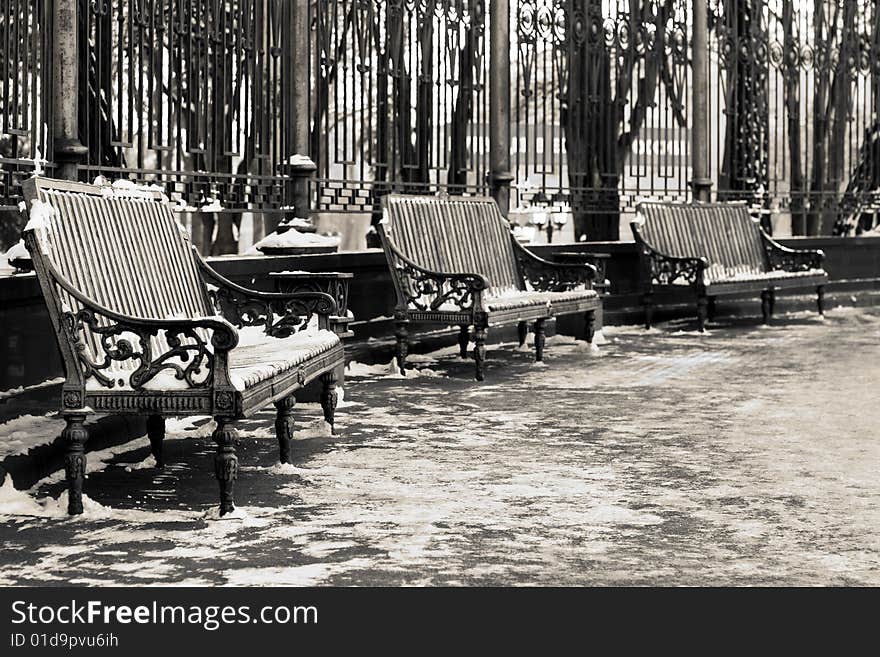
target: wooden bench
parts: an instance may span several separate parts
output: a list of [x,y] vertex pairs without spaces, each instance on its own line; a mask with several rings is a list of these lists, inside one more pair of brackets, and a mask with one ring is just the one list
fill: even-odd
[[337,396],[335,369],[345,361],[340,336],[327,328],[337,305],[330,295],[314,292],[287,294],[252,291],[225,279],[204,262],[188,241],[161,192],[31,178],[23,184],[31,218],[24,234],[61,351],[65,372],[60,410],[67,423],[62,435],[67,444],[66,475],[69,486],[69,514],[82,513],[82,484],[86,469],[84,420],[89,412],[146,415],[149,439],[158,467],[163,465],[164,416],[213,415],[217,424],[212,436],[217,445],[214,465],[220,488],[220,515],[234,510],[233,489],[238,469],[235,422],[274,402],[277,410],[276,429],[282,462],[288,462],[293,431],[294,392],[318,376],[323,383],[321,399],[325,419],[332,425]]
[[642,266],[643,299],[646,329],[651,327],[655,291],[679,289],[689,287],[696,292],[699,329],[704,332],[707,319],[714,319],[715,296],[760,291],[764,324],[772,317],[776,291],[782,289],[814,287],[817,292],[819,314],[823,313],[823,297],[827,274],[822,267],[823,251],[789,249],[774,241],[750,215],[745,204],[725,203],[665,203],[647,202],[637,206],[637,219],[630,224],[639,249]]
[[596,309],[600,308],[600,298],[590,285],[598,273],[593,265],[552,263],[535,256],[514,239],[510,227],[491,198],[388,195],[383,198],[383,218],[379,226],[379,234],[391,271],[397,295],[395,318],[398,368],[404,375],[408,346],[408,325],[413,322],[460,326],[459,343],[462,357],[466,359],[470,326],[474,329],[476,380],[484,380],[486,330],[493,325],[518,324],[520,345],[525,343],[529,322],[534,322],[536,360],[543,360],[545,320],[559,315],[583,313],[586,321],[586,339],[592,342]]

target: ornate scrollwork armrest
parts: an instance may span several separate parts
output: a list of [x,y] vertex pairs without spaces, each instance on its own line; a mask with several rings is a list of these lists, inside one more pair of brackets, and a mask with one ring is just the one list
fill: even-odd
[[594,265],[587,263],[558,263],[545,260],[530,251],[513,239],[514,251],[519,266],[524,278],[532,287],[536,291],[568,291],[583,285],[589,289],[598,276],[598,270]]
[[668,255],[660,252],[647,243],[641,235],[639,221],[631,222],[636,243],[645,269],[644,273],[651,284],[656,285],[669,285],[676,284],[703,285],[705,281],[705,272],[709,265],[707,258],[703,257],[683,257]]
[[223,317],[239,328],[254,326],[263,327],[266,334],[278,338],[285,338],[308,327],[313,316],[317,316],[319,328],[328,328],[330,315],[335,314],[338,306],[331,295],[321,292],[301,292],[289,293],[265,292],[248,289],[228,280],[198,258],[202,271],[210,284],[208,292],[214,306]]
[[[47,273],[55,285],[59,286],[82,306],[78,310],[62,307],[59,317],[61,328],[77,359],[84,379],[94,378],[100,386],[109,389],[129,387],[134,390],[142,390],[152,382],[153,388],[162,389],[166,387],[203,389],[229,385],[228,352],[238,344],[238,334],[234,326],[220,317],[180,318],[139,318],[112,311],[82,293],[50,264],[46,263]],[[158,375],[169,372],[173,379],[157,380]]]
[[424,311],[450,310],[460,312],[482,311],[482,291],[488,287],[488,282],[482,275],[471,273],[447,273],[429,270],[419,266],[398,252],[393,252],[392,259],[394,272],[407,306]]
[[803,271],[814,269],[822,269],[825,253],[821,250],[793,249],[782,245],[774,240],[762,230],[761,234],[764,247],[771,270],[781,270],[790,272]]
[[704,273],[708,265],[708,260],[702,256],[698,258],[669,256],[655,251],[646,254],[648,258],[649,275],[652,284],[661,285],[669,285],[681,282],[693,285],[698,285],[704,283]]
[[[234,326],[218,318],[202,318],[163,320],[145,320],[108,313],[92,307],[86,307],[78,311],[64,310],[59,317],[64,334],[73,345],[85,379],[94,378],[99,386],[110,389],[129,387],[133,390],[142,390],[152,381],[158,390],[167,387],[193,389],[211,388],[216,379],[229,380],[225,371],[226,355],[239,341]],[[97,340],[97,350],[93,339],[91,346],[87,344],[86,327]],[[169,372],[177,383],[157,378],[163,372]],[[223,376],[217,376],[217,368],[223,369]],[[125,362],[129,360],[132,366],[126,367]]]

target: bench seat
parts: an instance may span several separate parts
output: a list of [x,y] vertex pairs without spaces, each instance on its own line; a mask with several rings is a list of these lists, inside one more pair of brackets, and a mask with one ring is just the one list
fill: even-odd
[[827,278],[826,272],[821,269],[809,269],[802,271],[784,271],[778,270],[760,273],[751,272],[730,276],[720,275],[716,277],[707,272],[705,279],[707,288],[711,286],[735,285],[741,283],[764,282],[774,284],[778,286],[792,286],[796,287],[810,284],[814,281],[821,281]]
[[747,207],[741,203],[667,203],[645,202],[637,206],[637,218],[631,225],[640,254],[646,329],[651,327],[654,291],[660,289],[680,289],[687,286],[696,292],[699,329],[704,331],[706,320],[714,318],[715,296],[760,291],[763,322],[768,323],[772,315],[777,289],[814,288],[817,293],[818,311],[823,314],[824,286],[829,278],[822,265],[824,255],[821,251],[789,249],[774,241],[750,215]]
[[549,317],[570,312],[584,311],[594,308],[599,294],[593,289],[582,289],[559,292],[522,292],[512,293],[494,298],[486,298],[486,304],[490,313],[523,310],[531,311],[529,317],[537,318],[542,316]]
[[295,334],[286,338],[266,338],[265,334],[258,330],[254,331],[256,340],[252,343],[244,342],[245,331],[240,331],[240,343],[230,353],[229,366],[231,382],[238,391],[246,391],[266,382],[270,382],[294,370],[305,380],[305,375],[301,366],[317,359],[321,356],[342,348],[342,343],[338,334],[329,330],[321,330],[304,334]]
[[582,263],[552,263],[537,257],[517,242],[493,199],[484,197],[410,196],[393,194],[383,197],[383,219],[379,226],[379,233],[396,290],[395,325],[398,367],[404,375],[408,344],[408,325],[412,322],[426,322],[460,326],[459,342],[462,358],[466,358],[471,326],[475,345],[473,353],[477,380],[483,380],[486,332],[489,326],[517,324],[521,345],[526,341],[529,322],[534,322],[536,360],[543,359],[545,321],[559,315],[580,313],[585,317],[585,339],[592,341],[596,311],[601,307],[600,297],[591,286],[598,272],[593,265]]

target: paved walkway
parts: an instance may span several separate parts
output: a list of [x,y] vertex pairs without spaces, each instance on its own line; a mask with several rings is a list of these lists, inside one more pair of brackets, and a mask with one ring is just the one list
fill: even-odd
[[[86,490],[95,502],[86,517],[69,520],[32,501],[61,493],[60,474],[22,496],[15,515],[0,516],[0,584],[110,583],[399,585],[623,584],[627,585],[880,584],[880,404],[880,312],[837,308],[823,321],[808,313],[778,318],[775,327],[763,328],[749,322],[714,326],[706,336],[693,332],[691,324],[666,325],[648,333],[636,328],[610,328],[599,355],[564,340],[551,340],[544,368],[510,346],[491,350],[486,384],[473,383],[471,365],[448,355],[415,363],[428,370],[416,379],[364,378],[348,383],[337,436],[299,439],[293,467],[273,467],[276,449],[269,412],[243,425],[237,518],[217,521],[204,513],[216,500],[208,426],[177,421],[166,450],[171,464],[162,474],[148,467],[146,440],[94,459]],[[303,422],[315,422],[319,408],[306,405]],[[31,504],[37,516],[20,515]]]

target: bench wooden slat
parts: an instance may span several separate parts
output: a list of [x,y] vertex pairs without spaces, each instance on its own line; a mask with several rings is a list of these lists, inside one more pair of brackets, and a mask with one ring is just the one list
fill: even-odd
[[429,197],[408,197],[390,195],[386,197],[386,206],[390,211],[386,213],[388,237],[403,255],[426,269],[444,272],[473,272],[485,276],[491,284],[491,294],[495,295],[523,288],[521,279],[517,271],[508,229],[491,199],[444,199]]
[[58,270],[87,294],[111,310],[142,318],[166,318],[173,315],[199,317],[214,314],[204,296],[198,272],[190,250],[168,207],[145,199],[116,197],[108,199],[49,189],[40,189],[40,199],[55,208],[55,214],[47,227],[37,233],[49,246],[47,255]]
[[[54,214],[46,226],[37,231],[37,237],[50,247],[45,251],[53,265],[80,290],[110,310],[138,318],[205,317],[215,314],[204,294],[192,254],[167,204],[156,203],[150,198],[134,197],[116,189],[109,198],[92,193],[93,187],[85,185],[89,193],[78,192],[74,184],[72,189],[63,190],[41,187],[37,198],[54,208]],[[92,357],[97,357],[102,351],[99,338],[86,326],[83,337]],[[155,353],[166,352],[170,348],[162,334],[150,340]],[[136,362],[129,360],[115,363],[115,370],[129,372],[136,368]],[[62,293],[63,303],[75,311],[81,310],[80,304],[67,293]],[[110,321],[98,316],[99,325],[106,326]]]
[[747,272],[758,273],[767,270],[767,262],[759,229],[749,214],[746,206],[737,204],[701,204],[697,205],[642,203],[639,208],[646,220],[642,230],[643,238],[660,252],[679,257],[707,257],[710,268],[730,275]]

